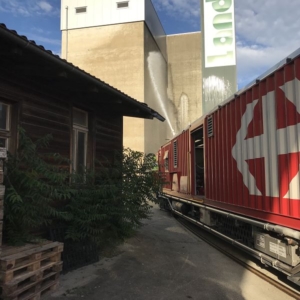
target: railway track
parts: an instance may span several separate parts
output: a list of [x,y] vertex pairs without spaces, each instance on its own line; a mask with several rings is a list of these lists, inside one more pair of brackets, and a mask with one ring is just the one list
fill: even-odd
[[201,239],[216,249],[232,259],[241,265],[246,269],[250,271],[277,288],[295,299],[300,299],[300,287],[294,284],[287,279],[284,274],[272,268],[269,268],[262,264],[256,259],[225,241],[201,228],[178,215],[174,215],[177,221],[188,230]]

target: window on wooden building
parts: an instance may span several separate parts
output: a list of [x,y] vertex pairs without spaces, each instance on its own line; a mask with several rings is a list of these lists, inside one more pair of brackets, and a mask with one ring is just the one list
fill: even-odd
[[8,148],[9,139],[10,135],[10,106],[1,102],[0,103],[0,147],[4,148]]
[[77,109],[73,109],[73,168],[75,172],[81,173],[85,170],[86,164],[87,149],[88,131],[88,113],[84,111]]

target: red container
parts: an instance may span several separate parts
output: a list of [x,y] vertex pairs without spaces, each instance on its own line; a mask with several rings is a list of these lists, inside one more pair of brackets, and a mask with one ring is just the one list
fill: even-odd
[[189,144],[189,130],[183,132],[178,136],[162,147],[159,154],[160,160],[161,171],[165,172],[165,177],[168,183],[167,182],[166,188],[173,189],[186,193],[188,188],[187,183],[188,172],[190,164],[188,160]]
[[[164,165],[167,155],[169,166],[167,173],[170,183],[164,190],[164,193],[194,201],[203,200],[205,204],[250,217],[300,230],[300,176],[299,171],[300,155],[300,57],[288,61],[270,74],[225,102],[210,114],[203,117],[197,121],[188,129],[161,148],[160,163]],[[203,135],[204,143],[200,139]],[[165,172],[165,168],[160,169]]]

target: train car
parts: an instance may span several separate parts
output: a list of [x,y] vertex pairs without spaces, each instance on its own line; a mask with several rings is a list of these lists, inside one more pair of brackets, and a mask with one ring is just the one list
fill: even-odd
[[265,264],[274,267],[287,275],[290,280],[300,285],[300,167],[300,49],[299,49],[249,85],[222,103],[215,109],[192,124],[187,129],[164,145],[158,152],[160,171],[164,174],[167,182],[160,194],[161,201],[175,213],[219,235],[257,257]]

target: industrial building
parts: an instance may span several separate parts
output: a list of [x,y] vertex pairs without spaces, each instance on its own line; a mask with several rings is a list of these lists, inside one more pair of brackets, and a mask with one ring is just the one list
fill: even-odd
[[136,99],[152,107],[165,117],[166,121],[164,123],[139,119],[124,118],[124,146],[144,152],[156,152],[160,145],[181,131],[202,114],[201,67],[201,32],[167,36],[162,26],[151,0],[131,0],[127,1],[111,0],[61,0],[62,57],[91,74]]

